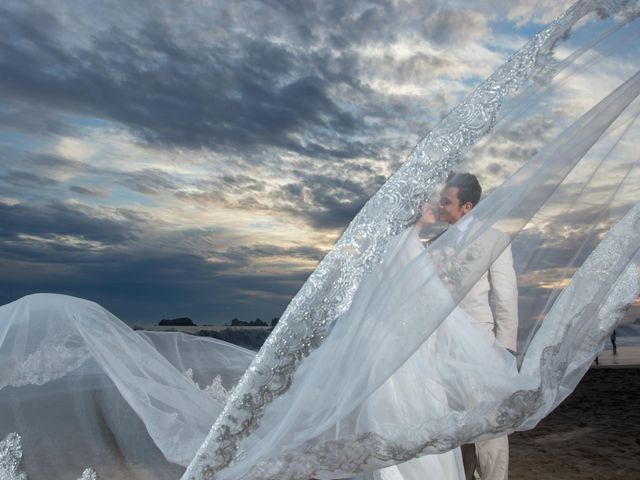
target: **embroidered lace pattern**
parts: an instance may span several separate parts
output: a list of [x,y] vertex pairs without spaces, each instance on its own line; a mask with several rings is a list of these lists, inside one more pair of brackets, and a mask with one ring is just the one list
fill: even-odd
[[538,80],[552,76],[554,47],[561,38],[569,33],[574,24],[585,16],[595,12],[601,16],[634,17],[637,2],[622,0],[583,0],[577,2],[515,54],[464,101],[453,110],[418,143],[405,163],[365,205],[330,252],[309,278],[285,311],[276,327],[231,395],[223,411],[183,477],[190,480],[209,479],[232,462],[239,450],[239,442],[256,429],[267,406],[288,390],[299,363],[321,344],[330,326],[349,306],[364,274],[377,264],[385,250],[390,236],[399,233],[418,214],[418,206],[445,178],[447,174],[470,148],[495,125],[504,99],[532,77]]
[[[22,471],[21,464],[23,455],[21,437],[18,433],[12,432],[5,439],[0,442],[0,480],[28,480],[27,474]],[[97,473],[92,469],[86,468],[78,480],[98,480]]]
[[189,367],[184,373],[187,378],[200,390],[204,392],[208,397],[219,401],[224,402],[228,399],[229,395],[229,391],[225,389],[222,384],[222,380],[220,375],[218,375],[213,379],[211,384],[203,388],[193,379],[193,370]]
[[27,475],[21,471],[22,451],[21,436],[16,433],[10,433],[5,439],[0,442],[0,479],[5,480],[27,480]]
[[88,468],[83,471],[82,476],[77,480],[96,480],[98,479],[97,475],[95,471],[89,468]]
[[13,359],[8,359],[0,363],[0,367],[4,373],[0,382],[0,389],[9,386],[18,387],[28,385],[42,385],[48,382],[62,377],[71,371],[79,367],[90,355],[88,350],[83,341],[76,335],[65,332],[59,332],[45,338],[34,352],[30,354],[22,363]]

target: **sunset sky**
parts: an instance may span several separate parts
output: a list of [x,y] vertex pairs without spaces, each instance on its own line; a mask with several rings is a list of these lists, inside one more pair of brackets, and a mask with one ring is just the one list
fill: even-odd
[[[252,1],[17,1],[0,3],[0,305],[34,292],[58,292],[95,300],[130,324],[154,323],[163,318],[189,316],[198,324],[277,317],[358,210],[405,159],[416,142],[447,112],[571,1],[492,0],[487,2],[274,0]],[[610,66],[601,79],[614,83],[629,72]]]

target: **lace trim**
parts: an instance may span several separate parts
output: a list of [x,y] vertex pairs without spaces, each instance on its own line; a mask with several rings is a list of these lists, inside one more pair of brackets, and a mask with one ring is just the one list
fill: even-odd
[[[581,295],[574,297],[570,290],[563,300],[559,299],[558,303],[569,303],[573,313],[568,321],[561,321],[563,332],[556,343],[543,349],[539,358],[540,383],[533,389],[516,391],[507,398],[495,409],[486,407],[481,411],[461,413],[451,412],[440,424],[421,422],[410,431],[402,433],[402,441],[372,432],[357,434],[319,444],[311,443],[300,452],[294,452],[258,464],[242,479],[249,480],[301,480],[318,476],[325,470],[333,473],[354,474],[404,462],[421,455],[447,451],[461,444],[473,442],[480,435],[489,433],[502,434],[522,429],[533,417],[539,418],[563,399],[558,396],[561,384],[574,358],[567,347],[573,334],[573,328],[583,317],[587,295]],[[604,288],[599,290],[609,295],[603,306],[596,313],[594,327],[580,350],[588,360],[593,357],[616,324],[623,318],[627,306],[635,300],[640,292],[637,269],[630,263],[611,288]],[[618,264],[626,262],[620,258],[620,244],[630,237],[624,227],[616,241],[608,242],[591,255],[575,279],[582,286],[582,282],[590,280],[607,260],[618,259]],[[637,219],[640,208],[636,208],[634,213]],[[544,321],[555,321],[550,317]],[[611,284],[605,280],[605,285]]]
[[224,388],[220,374],[213,379],[211,384],[203,388],[193,379],[193,370],[189,367],[184,373],[186,377],[190,380],[192,384],[200,390],[204,392],[208,397],[218,401],[226,402],[231,392]]
[[97,475],[95,471],[89,468],[88,468],[83,471],[82,476],[77,480],[96,480],[98,479]]
[[[21,437],[18,433],[12,432],[0,442],[0,480],[28,480],[28,476],[22,469],[21,465],[23,454]],[[98,480],[97,473],[92,469],[86,468],[78,480]]]
[[89,351],[82,340],[76,335],[62,332],[58,332],[45,338],[40,344],[35,352],[30,354],[22,363],[11,358],[0,363],[0,369],[3,373],[0,383],[0,389],[9,386],[19,387],[27,385],[42,385],[48,382],[62,377],[69,372],[79,367],[90,355]]
[[229,465],[236,456],[240,441],[257,428],[267,405],[287,391],[299,363],[321,344],[330,326],[349,306],[364,274],[376,265],[384,252],[390,236],[399,233],[417,214],[416,206],[440,184],[466,151],[493,128],[504,98],[516,90],[526,81],[540,72],[545,74],[535,80],[550,76],[552,52],[558,40],[567,35],[575,23],[588,14],[596,12],[602,17],[623,14],[633,16],[631,5],[637,3],[624,0],[583,0],[576,3],[514,55],[462,103],[453,110],[420,141],[404,164],[365,205],[330,252],[309,278],[287,308],[278,324],[235,389],[223,411],[183,477],[190,480],[210,479],[218,471]]
[[21,439],[20,435],[14,432],[9,434],[5,439],[0,442],[0,478],[3,480],[27,480],[27,475],[21,471],[22,449]]

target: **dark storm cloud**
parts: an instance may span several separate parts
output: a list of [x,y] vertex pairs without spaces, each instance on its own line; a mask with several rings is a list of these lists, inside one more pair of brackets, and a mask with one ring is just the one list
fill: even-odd
[[73,185],[69,187],[70,192],[71,191],[78,194],[93,197],[104,197],[108,196],[108,191],[102,188],[91,186]]
[[434,13],[427,18],[423,25],[423,31],[425,36],[435,43],[440,45],[463,44],[475,38],[488,33],[488,29],[486,17],[479,12],[460,10],[442,10]]
[[13,104],[6,99],[3,100],[7,102],[0,106],[0,130],[18,132],[30,135],[48,135],[52,134],[56,135],[67,134],[72,131],[68,124],[64,121],[56,114],[41,108],[40,109],[27,105],[21,105]]
[[[510,118],[501,124],[473,147],[460,167],[460,170],[471,171],[492,181],[492,187],[500,183],[537,154],[541,147],[553,139],[558,134],[558,124],[548,117],[547,112],[529,118],[524,122],[517,118]],[[554,119],[558,120],[558,114]]]
[[[269,318],[280,315],[288,302],[300,287],[310,272],[297,270],[292,274],[282,262],[282,270],[268,273],[254,271],[239,273],[246,265],[246,258],[239,249],[233,249],[214,263],[197,254],[172,250],[167,248],[146,248],[138,243],[127,248],[111,248],[92,250],[82,247],[25,240],[17,242],[2,242],[0,261],[0,303],[6,303],[27,294],[44,291],[72,295],[97,301],[123,319],[132,323],[156,322],[162,318],[186,315],[201,323],[228,321],[235,317],[250,319],[258,317]],[[320,253],[314,249],[297,248],[285,249],[265,244],[259,246],[250,256],[266,259],[291,253],[301,258]]]
[[[16,197],[0,206],[0,304],[36,291],[53,291],[94,299],[132,323],[186,315],[199,322],[278,317],[310,272],[305,269],[326,253],[318,248],[272,246],[265,230],[232,247],[221,225],[202,225],[202,232],[183,231],[179,221],[159,228],[162,212],[184,202],[208,202],[246,214],[252,210],[291,217],[319,229],[333,230],[345,227],[390,172],[402,162],[414,142],[452,101],[441,95],[437,106],[420,104],[422,97],[372,89],[374,75],[388,85],[418,84],[446,72],[453,60],[443,55],[418,53],[394,58],[389,45],[419,36],[430,5],[411,5],[381,0],[358,2],[277,0],[232,2],[115,1],[69,4],[69,2],[13,2],[0,4],[0,127],[46,144],[30,151],[54,150],[61,136],[71,132],[89,152],[83,163],[52,156],[0,152],[1,197]],[[150,165],[155,153],[187,151],[170,162],[193,161],[197,168],[216,166],[200,180],[167,172],[165,155],[157,156],[158,168],[140,168],[132,156],[125,172],[108,163],[113,154],[128,154],[128,146],[135,142],[146,144],[132,155],[149,155],[143,165]],[[484,27],[481,19],[470,14],[460,18],[440,15],[430,34],[437,45],[479,35]],[[92,202],[124,201],[122,186],[148,197],[140,210],[85,206],[50,199],[72,198]],[[115,185],[113,197],[105,198],[110,184]],[[446,29],[456,29],[455,39]]]
[[555,204],[555,215],[547,215],[540,218],[536,217],[533,222],[515,236],[512,246],[516,271],[531,274],[539,282],[558,281],[570,273],[572,268],[576,268],[583,264],[609,230],[635,205],[628,201],[615,202],[611,204],[604,202],[594,205],[574,208],[570,213],[561,207],[569,204],[564,198],[565,203]]
[[[389,26],[394,25],[399,15],[392,1],[378,0],[371,1],[349,2],[310,0],[303,2],[292,0],[279,0],[275,1],[259,2],[263,5],[268,5],[268,10],[258,7],[257,14],[266,13],[271,17],[276,11],[280,21],[285,25],[289,24],[293,26],[292,34],[298,42],[308,45],[316,44],[321,37],[328,37],[330,46],[341,50],[346,48],[372,40],[392,41],[398,30]],[[422,4],[426,11],[427,5]]]
[[320,261],[327,252],[314,247],[298,246],[300,247],[283,247],[267,244],[258,244],[250,246],[241,246],[231,247],[216,255],[223,262],[231,262],[234,268],[228,272],[231,274],[239,269],[250,267],[255,261],[266,260],[272,260],[289,263],[293,263],[297,260],[312,261],[316,262]]
[[[0,12],[3,35],[0,45],[0,93],[5,97],[21,100],[32,109],[59,110],[111,120],[125,125],[149,142],[190,147],[233,148],[268,145],[314,154],[353,156],[356,152],[347,144],[328,149],[320,144],[326,131],[347,135],[358,130],[360,121],[352,112],[338,105],[329,92],[332,83],[320,73],[317,56],[303,56],[283,44],[276,44],[264,39],[254,40],[247,35],[237,34],[209,44],[177,38],[177,34],[152,11],[136,31],[120,29],[116,17],[109,29],[95,31],[88,45],[71,45],[61,41],[65,32],[54,14],[26,7],[15,9],[4,6]],[[296,133],[306,133],[311,139],[306,147],[290,137]]]
[[[379,155],[379,145],[354,138],[375,138],[378,131],[404,127],[397,119],[407,107],[407,100],[371,90],[367,85],[371,73],[363,67],[359,47],[393,43],[401,31],[419,29],[418,23],[433,9],[431,5],[397,7],[393,1],[349,2],[308,1],[302,9],[296,2],[274,2],[212,3],[208,7],[149,1],[134,6],[113,1],[91,9],[55,3],[35,6],[27,2],[0,7],[1,26],[4,34],[0,42],[0,95],[30,111],[43,113],[37,131],[61,129],[69,119],[56,113],[118,122],[145,141],[161,146],[182,146],[245,154],[274,146],[318,159],[363,157]],[[417,54],[407,60],[386,62],[395,81],[423,81],[443,72],[449,62],[442,57]],[[372,124],[375,118],[386,122]]]
[[32,172],[19,170],[10,169],[0,175],[0,180],[1,180],[14,187],[25,188],[44,188],[53,186],[58,184],[58,182],[54,180]]
[[361,209],[366,201],[342,203],[330,200],[324,204],[324,208],[313,212],[303,212],[305,217],[309,220],[312,226],[321,229],[344,229]]
[[77,174],[81,172],[86,174],[99,172],[90,166],[52,155],[23,152],[8,148],[0,148],[0,186],[4,195],[13,196],[23,199],[45,197],[47,202],[56,197],[55,193],[62,183],[58,178]]
[[220,180],[225,187],[226,185],[229,189],[238,190],[245,190],[255,192],[261,192],[265,190],[268,184],[264,181],[250,176],[246,174],[226,174],[221,177]]
[[[6,239],[18,239],[20,235],[30,235],[48,238],[58,235],[70,235],[87,240],[118,244],[125,243],[137,238],[137,233],[144,225],[135,223],[128,220],[120,220],[97,216],[96,212],[89,210],[85,207],[81,208],[70,205],[58,203],[42,205],[21,204],[9,205],[0,203],[0,238]],[[142,221],[138,216],[137,221]]]
[[158,169],[147,168],[136,172],[128,173],[123,173],[119,175],[119,182],[133,190],[146,195],[155,195],[175,191],[180,184],[174,177],[162,170]]
[[209,204],[213,206],[222,206],[228,208],[247,210],[258,209],[269,209],[264,202],[264,192],[269,186],[269,182],[249,174],[233,174],[229,173],[216,178],[198,181],[195,185],[199,191],[175,191],[174,196],[179,199],[199,204]]
[[411,80],[417,83],[426,81],[432,78],[450,66],[450,62],[444,58],[422,53],[418,53],[400,62],[396,69],[397,77],[407,80]]
[[255,210],[293,216],[315,228],[332,230],[344,228],[366,202],[385,181],[386,177],[380,173],[381,162],[345,162],[325,163],[322,168],[310,165],[307,160],[290,161],[288,166],[293,167],[293,171],[286,174],[285,178],[290,178],[294,181],[280,185],[274,185],[261,179],[253,171],[242,174],[227,174],[215,179],[198,183],[198,192],[176,192],[174,196],[191,202],[247,211]]
[[351,43],[358,44],[365,43],[371,40],[381,40],[381,35],[385,41],[390,42],[394,40],[396,31],[388,28],[389,19],[396,17],[396,13],[392,7],[391,2],[377,2],[377,4],[369,4],[360,9],[360,13],[349,11],[348,2],[344,2],[340,7],[336,5],[340,2],[335,2],[328,14],[329,20],[340,26],[339,32],[348,32],[348,34],[338,35],[334,34],[332,38],[334,46],[339,48]]
[[353,218],[365,203],[386,180],[382,175],[372,175],[361,181],[353,180],[340,175],[340,171],[336,170],[330,174],[299,174],[300,179],[298,183],[287,184],[273,196],[274,202],[274,208],[286,211],[302,218],[315,228],[328,229],[344,228]]
[[521,275],[518,280],[519,312],[521,326],[526,332],[546,314],[565,284],[592,253],[608,230],[624,216],[634,204],[627,202],[618,202],[614,205],[601,204],[597,206],[577,208],[571,213],[558,213],[557,218],[547,218],[542,224],[534,228],[528,228],[517,235],[512,245],[515,270]]
[[89,165],[83,164],[54,155],[42,154],[18,154],[15,159],[20,165],[32,170],[43,171],[53,171],[66,174],[77,173],[81,172],[86,173],[97,172]]

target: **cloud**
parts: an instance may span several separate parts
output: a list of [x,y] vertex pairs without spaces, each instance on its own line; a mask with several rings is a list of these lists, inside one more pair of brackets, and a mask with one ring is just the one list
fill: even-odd
[[309,268],[316,265],[327,252],[319,248],[312,246],[299,246],[285,247],[274,245],[258,243],[250,246],[232,246],[221,252],[216,255],[219,259],[230,262],[233,267],[232,271],[242,271],[242,269],[250,269],[254,271],[270,271],[275,274],[279,269],[283,262],[292,267],[297,264],[299,268],[309,271]]
[[534,22],[538,24],[545,24],[549,23],[574,3],[572,0],[564,0],[560,1],[554,0],[547,0],[539,1],[523,0],[509,1],[500,0],[489,2],[488,6],[497,6],[506,9],[508,19],[516,21],[519,25],[523,25],[529,22]]
[[468,10],[443,10],[437,12],[425,19],[423,26],[423,32],[426,37],[437,45],[460,46],[491,33],[486,16],[479,12]]
[[22,183],[30,180],[36,182],[42,187],[48,186],[53,187],[60,185],[71,178],[83,174],[96,173],[92,168],[74,161],[63,158],[55,154],[45,154],[33,152],[26,152],[15,149],[0,146],[0,180],[6,184],[5,189],[31,194],[37,194],[32,185]]
[[[0,43],[0,92],[32,110],[61,111],[122,125],[144,142],[161,147],[204,148],[227,153],[274,147],[314,157],[356,158],[371,153],[352,137],[369,137],[376,131],[368,126],[367,117],[393,118],[398,109],[411,104],[413,98],[399,99],[380,91],[372,98],[372,85],[415,84],[427,90],[427,81],[444,74],[453,78],[456,67],[470,72],[468,59],[459,59],[450,52],[428,51],[428,44],[415,43],[420,33],[412,24],[415,13],[439,26],[433,40],[441,46],[447,30],[457,28],[470,35],[471,25],[487,24],[477,12],[460,12],[455,21],[449,12],[437,12],[429,16],[433,9],[416,10],[390,2],[344,6],[309,1],[304,13],[289,3],[270,4],[251,2],[204,7],[149,3],[143,8],[127,8],[126,19],[117,7],[87,12],[81,7],[71,10],[63,3],[54,2],[44,9],[26,2],[19,7],[4,7],[5,40]],[[404,45],[412,54],[408,56],[386,49],[386,45]],[[472,57],[480,64],[492,53],[475,49]],[[382,53],[371,58],[362,53],[373,50]],[[483,68],[491,68],[496,59],[485,60]]]
[[32,135],[60,135],[72,133],[73,129],[63,120],[58,115],[51,111],[45,111],[26,104],[19,104],[3,99],[3,103],[0,107],[0,128],[4,131]]
[[[343,2],[310,1],[178,2],[170,1],[77,3],[55,0],[48,2],[13,2],[0,5],[0,158],[1,271],[20,273],[0,277],[6,302],[22,294],[51,289],[95,299],[131,320],[193,315],[224,320],[238,316],[276,316],[362,205],[404,161],[416,141],[540,26],[524,23],[550,15],[553,2],[493,1],[471,6],[398,0]],[[604,69],[555,94],[567,101],[525,122],[513,121],[473,152],[470,164],[490,189],[541,147],[563,121],[599,95],[590,88],[600,82],[610,86],[631,69],[612,57]],[[563,256],[568,250],[561,245],[548,245]],[[508,23],[509,18],[526,25],[521,30]]]
[[55,180],[31,172],[16,170],[9,170],[0,177],[1,180],[14,186],[14,187],[27,188],[45,188],[58,184]]
[[125,216],[126,210],[106,210],[102,211],[78,205],[58,203],[39,205],[21,203],[10,205],[0,203],[0,215],[3,219],[0,225],[0,237],[9,240],[18,240],[23,235],[35,237],[50,238],[57,236],[67,236],[111,244],[121,244],[129,242],[137,238],[140,231],[144,226],[144,220],[140,217],[136,217],[134,222]]
[[[3,12],[5,39],[0,45],[0,91],[29,105],[50,110],[63,108],[76,114],[92,116],[124,125],[145,141],[159,145],[220,149],[268,145],[303,151],[305,147],[289,139],[293,133],[304,133],[319,140],[309,142],[311,154],[321,151],[321,129],[347,133],[358,130],[358,121],[349,111],[336,103],[328,92],[330,83],[310,61],[318,62],[321,58],[309,56],[303,58],[285,44],[254,40],[247,34],[231,35],[222,42],[192,45],[180,38],[170,22],[151,15],[133,30],[123,30],[115,20],[107,29],[94,31],[88,46],[64,42],[63,26],[54,13],[43,11],[38,15],[27,7],[13,10],[5,7]],[[340,148],[344,155],[352,155]]]
[[445,58],[420,52],[401,62],[397,67],[398,80],[418,82],[423,82],[436,76],[452,64]]
[[137,192],[148,195],[157,195],[161,193],[175,191],[179,186],[178,180],[168,172],[158,169],[145,168],[141,170],[120,175],[120,182],[124,185]]
[[[247,319],[278,317],[290,299],[300,287],[324,252],[315,247],[299,246],[285,247],[264,243],[251,248],[244,246],[216,247],[215,259],[196,242],[198,237],[210,233],[189,231],[163,239],[164,233],[155,227],[155,222],[146,222],[133,212],[112,212],[118,216],[113,219],[90,217],[91,211],[80,212],[61,205],[40,206],[36,214],[24,205],[10,207],[0,203],[0,213],[9,221],[2,225],[0,251],[3,267],[0,271],[0,284],[7,285],[0,294],[0,302],[5,303],[23,295],[40,291],[62,293],[96,300],[125,320],[134,323],[152,323],[169,316],[189,315],[200,323],[223,322],[235,317]],[[28,222],[38,223],[38,229]]]
[[69,190],[75,193],[82,195],[94,197],[107,197],[109,194],[109,190],[99,187],[88,185],[73,185],[69,187]]

